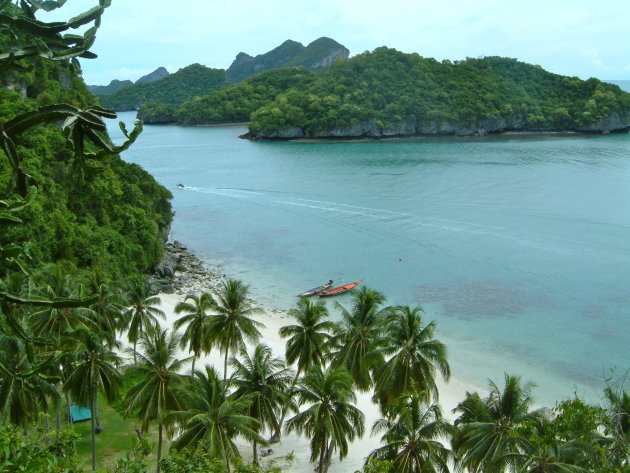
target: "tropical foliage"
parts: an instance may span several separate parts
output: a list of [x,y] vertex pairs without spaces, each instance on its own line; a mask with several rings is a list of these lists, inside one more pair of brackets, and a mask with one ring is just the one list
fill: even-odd
[[291,88],[303,88],[316,79],[316,74],[301,67],[290,67],[286,68],[275,69],[255,75],[240,83],[229,86],[205,95],[195,97],[176,107],[169,104],[154,102],[145,103],[138,111],[138,118],[148,123],[166,123],[175,122],[186,125],[205,123],[236,122],[244,122],[249,121],[252,113],[264,105],[274,100],[276,96]]
[[178,105],[197,96],[207,94],[223,86],[226,80],[226,70],[209,68],[199,64],[193,64],[179,70],[174,73],[154,82],[138,83],[121,88],[110,94],[99,96],[102,105],[117,111],[133,110],[148,102],[156,101],[169,104]]
[[318,473],[327,473],[334,453],[338,452],[340,461],[347,455],[349,443],[364,434],[364,414],[352,404],[357,401],[354,393],[352,378],[349,372],[341,368],[332,368],[324,370],[318,366],[310,369],[301,380],[296,392],[298,403],[310,406],[287,421],[287,431],[295,431],[303,434],[310,439],[311,461],[318,463]]
[[435,60],[382,47],[336,63],[322,72],[320,78],[304,89],[290,89],[253,114],[250,129],[254,135],[273,136],[274,132],[294,127],[300,128],[306,136],[333,136],[333,130],[349,130],[355,127],[354,135],[380,136],[389,134],[438,133],[454,134],[463,130],[481,128],[484,121],[505,120],[505,128],[528,129],[572,129],[587,125],[616,112],[627,114],[630,109],[630,94],[623,92],[616,86],[591,79],[586,81],[545,72],[542,68],[507,58],[489,57],[455,62]]

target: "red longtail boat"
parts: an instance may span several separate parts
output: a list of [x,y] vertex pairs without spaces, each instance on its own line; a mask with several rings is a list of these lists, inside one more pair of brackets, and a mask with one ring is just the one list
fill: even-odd
[[324,297],[337,295],[348,291],[360,284],[364,280],[360,280],[355,282],[347,284],[333,288],[322,291],[319,294],[320,297]]

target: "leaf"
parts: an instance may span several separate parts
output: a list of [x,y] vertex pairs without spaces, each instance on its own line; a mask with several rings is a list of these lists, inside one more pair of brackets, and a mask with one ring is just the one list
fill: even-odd
[[87,307],[98,300],[98,296],[93,296],[83,299],[75,299],[55,298],[51,299],[37,298],[28,299],[12,295],[2,291],[0,291],[0,300],[6,301],[12,303],[22,305],[28,305],[36,307],[67,308]]
[[8,212],[0,212],[0,222],[5,223],[14,224],[18,223],[22,223],[22,220],[14,215]]
[[46,0],[42,1],[36,0],[25,0],[36,9],[41,9],[47,12],[49,12],[59,8],[65,4],[67,0]]

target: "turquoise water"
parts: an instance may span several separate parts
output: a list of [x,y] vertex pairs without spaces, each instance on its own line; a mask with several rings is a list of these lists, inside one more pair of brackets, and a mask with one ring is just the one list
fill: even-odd
[[[176,212],[171,237],[183,241],[213,267],[219,264],[227,274],[246,280],[267,307],[285,309],[295,304],[295,294],[332,278],[341,284],[364,278],[364,284],[384,292],[390,304],[422,305],[429,320],[437,320],[439,338],[447,343],[454,375],[484,386],[487,378],[500,379],[505,371],[537,382],[536,398],[548,404],[576,391],[594,400],[611,368],[621,373],[630,368],[630,135],[588,136],[540,135],[331,143],[250,142],[237,137],[246,130],[243,126],[207,127],[146,126],[141,138],[122,158],[140,164],[174,193],[173,205]],[[134,115],[121,113],[122,118],[131,122]],[[347,304],[348,295],[335,299]]]

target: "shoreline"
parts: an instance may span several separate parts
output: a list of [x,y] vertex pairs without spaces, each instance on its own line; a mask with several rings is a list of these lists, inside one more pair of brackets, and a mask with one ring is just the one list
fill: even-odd
[[[161,291],[157,294],[161,300],[160,307],[166,314],[165,327],[171,328],[178,317],[174,311],[175,305],[190,294],[198,295],[202,292],[215,292],[222,279],[229,276],[220,265],[214,266],[205,263],[180,242],[175,241],[165,245],[165,257],[158,267],[162,266],[159,280],[170,280],[168,292]],[[362,438],[350,443],[347,457],[340,463],[337,456],[330,468],[330,473],[345,473],[363,468],[365,456],[380,445],[380,436],[371,436],[370,432],[373,424],[380,416],[379,407],[371,402],[371,392],[363,393],[356,392],[357,400],[355,404],[365,415],[365,434]],[[273,451],[260,459],[268,463],[274,462],[288,472],[297,472],[310,471],[313,467],[310,460],[309,440],[295,434],[283,435],[280,442],[261,449],[262,452]],[[251,299],[252,303],[263,311],[252,317],[266,325],[261,331],[260,343],[264,343],[270,347],[275,355],[284,359],[285,340],[280,337],[279,330],[282,326],[289,324],[292,320],[285,310],[273,309],[260,304],[257,300]],[[485,395],[485,389],[455,376],[447,383],[439,377],[436,381],[440,395],[440,404],[444,418],[451,422],[455,419],[452,409],[464,399],[467,391],[476,392]],[[195,364],[199,369],[209,363],[221,372],[223,360],[219,352],[214,351],[207,356],[201,356]],[[243,458],[248,459],[252,456],[251,446],[240,439],[236,439]],[[173,269],[171,278],[163,277],[165,268]],[[187,356],[187,352],[181,351],[180,355]]]

